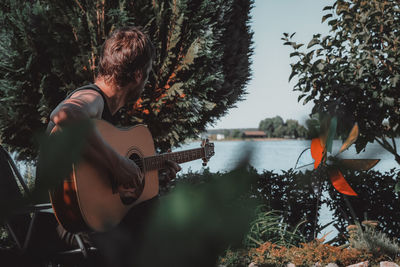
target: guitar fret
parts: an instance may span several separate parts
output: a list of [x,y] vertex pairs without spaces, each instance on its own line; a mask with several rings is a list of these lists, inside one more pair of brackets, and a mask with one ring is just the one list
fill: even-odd
[[147,171],[148,170],[161,169],[165,167],[165,161],[167,160],[171,160],[178,163],[182,163],[202,158],[202,149],[200,148],[196,148],[198,149],[194,149],[183,151],[170,153],[152,156],[144,158],[144,165]]

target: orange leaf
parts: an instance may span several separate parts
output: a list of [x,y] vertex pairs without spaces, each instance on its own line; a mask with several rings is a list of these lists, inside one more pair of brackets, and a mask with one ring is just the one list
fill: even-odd
[[357,194],[350,186],[345,179],[341,172],[337,169],[330,169],[329,172],[330,178],[333,185],[336,190],[343,194],[353,196],[357,196]]
[[359,134],[359,130],[358,125],[359,124],[355,123],[349,135],[346,140],[343,144],[338,153],[340,153],[347,149],[350,146],[357,140]]
[[142,107],[142,105],[143,99],[141,98],[139,98],[135,103],[133,106],[133,109],[138,109]]
[[320,138],[313,138],[311,144],[311,155],[314,160],[315,160],[314,165],[314,169],[316,169],[320,164],[323,158],[325,151],[325,149]]

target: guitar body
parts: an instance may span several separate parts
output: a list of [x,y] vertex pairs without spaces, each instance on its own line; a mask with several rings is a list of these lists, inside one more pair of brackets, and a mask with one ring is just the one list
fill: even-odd
[[[50,193],[51,200],[56,217],[60,224],[67,230],[74,233],[89,230],[103,232],[108,230],[117,225],[133,206],[150,199],[156,196],[159,191],[158,170],[146,170],[138,164],[144,172],[145,185],[141,196],[134,202],[130,204],[124,204],[121,200],[119,193],[113,192],[112,177],[105,173],[99,168],[84,160],[83,159],[80,163],[73,167],[73,173],[65,180],[61,186]],[[96,120],[95,124],[102,137],[116,152],[125,157],[135,160],[155,155],[155,151],[153,139],[150,132],[147,127],[143,125],[139,125],[126,129],[119,129],[115,127],[107,122],[100,120]]]

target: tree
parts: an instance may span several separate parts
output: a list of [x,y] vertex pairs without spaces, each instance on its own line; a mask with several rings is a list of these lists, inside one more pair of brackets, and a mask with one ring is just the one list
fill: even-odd
[[311,118],[306,120],[307,136],[308,139],[312,139],[317,137],[319,136],[321,132],[320,125],[320,121],[316,118]]
[[277,127],[279,128],[276,128],[273,134],[273,137],[282,138],[288,137],[287,130],[288,130],[286,125],[284,124],[281,125]]
[[287,131],[286,135],[296,138],[305,137],[307,136],[307,131],[305,127],[299,124],[300,123],[296,120],[288,119],[286,122]]
[[360,135],[355,146],[359,153],[368,143],[375,141],[395,156],[396,161],[400,164],[400,156],[396,148],[395,138],[400,132],[400,81],[400,34],[400,5],[398,0],[336,0],[332,6],[326,6],[323,10],[328,11],[322,18],[322,22],[327,21],[331,32],[325,36],[316,33],[305,50],[299,50],[302,45],[292,41],[293,36],[286,33],[282,39],[294,50],[289,56],[297,58],[292,65],[292,72],[289,79],[295,77],[299,80],[293,88],[301,93],[298,100],[304,99],[304,103],[311,101],[315,103],[311,114],[323,113],[338,117],[341,121],[341,131],[347,131],[356,121],[359,125]]
[[267,137],[272,137],[272,136],[274,129],[273,125],[272,118],[267,118],[263,120],[259,123],[259,125],[258,129],[264,131],[266,133]]
[[274,118],[267,118],[263,120],[259,123],[259,130],[260,130],[264,131],[267,135],[269,137],[275,137],[274,131],[275,132],[280,126],[284,125],[284,123],[283,119],[279,116],[275,116]]
[[268,137],[280,137],[289,136],[293,138],[299,138],[299,137],[303,138],[307,137],[307,129],[303,126],[299,124],[297,120],[293,120],[289,119],[284,122],[280,116],[276,116],[273,118],[267,118],[263,120],[259,123],[259,129],[266,133]]
[[131,1],[114,0],[110,1],[96,0],[80,1],[6,0],[1,2],[0,19],[0,95],[2,102],[0,109],[0,131],[2,142],[9,145],[20,153],[20,158],[29,159],[35,157],[37,152],[31,137],[39,131],[43,131],[48,121],[49,113],[70,91],[92,81],[95,76],[100,46],[111,31],[120,26],[131,25],[143,26],[156,46],[157,54],[151,76],[142,96],[136,103],[129,103],[117,116],[120,125],[131,125],[135,123],[146,123],[155,138],[156,147],[161,151],[178,145],[187,138],[194,137],[204,130],[206,125],[212,123],[223,115],[241,99],[245,93],[245,87],[250,77],[250,57],[252,53],[252,34],[249,28],[249,15],[253,0],[163,0],[149,1],[145,0]]

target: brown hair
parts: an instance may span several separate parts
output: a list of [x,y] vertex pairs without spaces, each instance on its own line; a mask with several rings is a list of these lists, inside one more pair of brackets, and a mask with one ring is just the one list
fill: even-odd
[[104,77],[107,81],[111,81],[120,86],[124,86],[130,82],[135,80],[135,76],[139,72],[143,72],[149,61],[153,59],[155,55],[155,49],[152,43],[146,34],[144,34],[139,28],[131,26],[133,27],[125,27],[115,30],[111,35],[104,43],[102,47],[102,51],[99,62],[99,75]]

